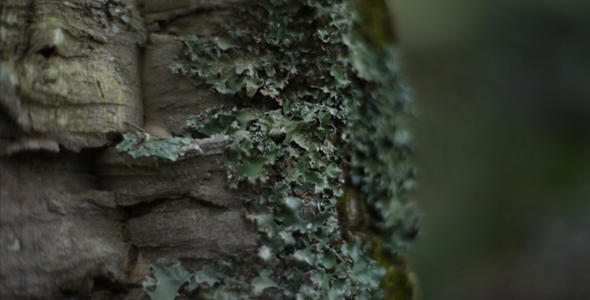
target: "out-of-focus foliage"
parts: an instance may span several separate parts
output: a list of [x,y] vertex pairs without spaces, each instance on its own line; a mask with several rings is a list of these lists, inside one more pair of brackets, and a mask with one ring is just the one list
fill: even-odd
[[420,188],[416,197],[424,213],[422,238],[411,253],[414,267],[421,280],[424,300],[443,299],[590,299],[587,275],[590,271],[590,223],[588,218],[590,191],[590,43],[590,2],[577,0],[553,1],[445,1],[396,1],[405,70],[415,91],[420,121],[416,122],[417,164],[420,168]]

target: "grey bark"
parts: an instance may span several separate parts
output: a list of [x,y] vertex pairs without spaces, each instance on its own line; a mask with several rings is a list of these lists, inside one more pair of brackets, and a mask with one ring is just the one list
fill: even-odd
[[170,72],[168,67],[174,56],[182,55],[183,46],[174,39],[178,35],[196,35],[200,38],[214,38],[243,1],[95,1],[5,0],[0,3],[0,260],[0,299],[138,299],[147,298],[140,284],[149,273],[149,265],[162,258],[170,262],[180,261],[189,269],[198,268],[206,259],[256,249],[256,231],[243,217],[237,191],[229,190],[221,164],[221,153],[225,145],[223,141],[205,140],[199,142],[204,153],[194,152],[175,162],[153,158],[133,159],[112,149],[120,134],[130,130],[128,122],[142,126],[149,121],[160,122],[177,134],[189,116],[198,113],[208,106],[223,104],[231,107],[236,101],[193,86],[188,79]]

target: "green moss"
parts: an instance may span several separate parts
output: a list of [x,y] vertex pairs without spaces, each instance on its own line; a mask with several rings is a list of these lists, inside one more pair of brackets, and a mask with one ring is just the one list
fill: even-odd
[[[201,270],[179,280],[167,278],[170,272],[158,272],[158,282],[145,287],[155,296],[160,288],[167,291],[183,287],[182,293],[197,293],[204,299],[380,299],[404,291],[405,284],[390,259],[405,249],[417,234],[417,215],[406,194],[412,185],[413,167],[406,161],[412,147],[402,117],[409,114],[408,98],[405,89],[400,85],[392,48],[385,44],[378,49],[352,34],[353,14],[349,1],[264,0],[256,2],[242,11],[239,18],[225,28],[226,36],[213,42],[192,38],[180,39],[186,46],[186,56],[173,61],[172,70],[189,76],[194,83],[227,95],[236,95],[244,99],[242,104],[230,110],[218,106],[188,119],[184,138],[189,140],[220,135],[230,136],[232,140],[224,155],[224,165],[233,188],[247,185],[254,193],[243,196],[247,213],[246,217],[258,226],[260,247],[258,253],[245,257],[229,257],[212,261]],[[150,148],[127,137],[122,150],[151,156]],[[378,241],[373,249],[370,241]]]
[[384,292],[384,299],[407,300],[412,300],[417,298],[418,289],[412,274],[409,270],[403,257],[399,255],[393,256],[382,248],[382,241],[377,237],[374,244],[373,251],[371,256],[377,261],[378,265],[384,267],[386,270],[386,274],[381,282],[381,286]]
[[385,0],[364,0],[362,1],[358,1],[357,8],[360,20],[357,24],[357,31],[363,39],[375,48],[382,48],[387,45],[391,45],[395,40],[395,36],[393,23],[391,19],[389,10]]
[[355,188],[349,185],[345,185],[343,189],[344,191],[343,195],[337,199],[336,209],[337,209],[339,221],[345,238],[350,239],[351,236],[365,235],[370,233],[371,217],[367,209],[366,196]]

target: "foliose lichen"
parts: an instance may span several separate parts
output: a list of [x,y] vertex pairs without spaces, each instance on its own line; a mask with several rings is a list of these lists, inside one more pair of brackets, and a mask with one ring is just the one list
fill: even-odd
[[[345,104],[349,123],[345,130],[344,138],[348,143],[345,149],[349,186],[346,197],[340,198],[340,209],[353,207],[352,211],[362,212],[361,216],[369,214],[371,222],[344,221],[345,228],[362,236],[373,244],[372,258],[376,259],[379,265],[386,268],[386,274],[381,283],[385,299],[414,299],[418,296],[416,283],[402,254],[419,234],[419,213],[409,198],[409,194],[416,186],[415,178],[416,174],[415,168],[408,162],[408,156],[413,152],[413,144],[411,134],[406,123],[413,116],[408,89],[400,75],[398,67],[398,56],[394,46],[395,36],[389,30],[393,27],[386,12],[387,8],[383,0],[358,1],[359,18],[357,20],[357,29],[350,35],[350,62],[354,71],[352,82],[352,97],[346,99]],[[349,213],[349,219],[355,215]]]
[[172,137],[166,138],[154,137],[148,134],[142,133],[135,134],[125,134],[123,137],[123,141],[117,145],[116,149],[120,152],[125,152],[129,154],[134,158],[143,157],[149,157],[151,156],[164,158],[174,161],[185,154],[191,143],[191,139],[186,137]]
[[[172,70],[189,76],[196,85],[203,85],[223,94],[241,97],[244,102],[235,108],[214,107],[189,119],[184,131],[185,139],[191,140],[223,134],[233,137],[224,155],[224,165],[234,188],[247,184],[250,193],[243,195],[248,219],[256,223],[259,234],[259,252],[246,257],[229,257],[211,262],[192,275],[179,266],[167,267],[160,261],[152,266],[158,280],[144,284],[152,299],[173,299],[179,291],[206,299],[374,299],[399,297],[402,286],[395,286],[407,271],[396,262],[397,256],[418,235],[417,214],[406,195],[413,185],[414,170],[406,159],[412,149],[410,135],[404,127],[402,116],[410,113],[406,91],[399,83],[392,47],[385,45],[375,48],[353,33],[354,3],[347,0],[259,0],[242,10],[239,18],[225,27],[226,36],[217,40],[179,39],[186,45],[187,55],[173,62]],[[126,136],[120,149],[139,156],[152,155],[154,151]],[[172,159],[183,153],[173,151],[163,156]],[[186,140],[170,140],[168,146],[172,147]],[[411,299],[411,290],[404,297]]]
[[347,152],[349,156],[350,178],[352,185],[360,188],[365,196],[373,218],[373,227],[383,239],[383,250],[393,253],[405,250],[418,234],[418,212],[407,195],[415,188],[415,168],[408,162],[408,156],[413,150],[411,135],[406,124],[411,115],[410,100],[406,87],[402,86],[396,62],[396,55],[393,46],[385,46],[380,49],[373,49],[361,41],[351,43],[351,62],[356,72],[356,77],[352,84],[353,96],[345,102],[349,123],[345,132],[346,138],[349,142]]

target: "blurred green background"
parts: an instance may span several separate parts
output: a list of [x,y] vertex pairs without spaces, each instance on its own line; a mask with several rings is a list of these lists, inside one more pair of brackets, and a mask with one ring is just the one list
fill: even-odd
[[556,299],[590,300],[590,0],[487,1],[481,0],[391,0],[402,56],[400,60],[414,97],[417,120],[413,123],[417,148],[414,162],[419,168],[419,189],[413,196],[422,210],[422,233],[409,254],[412,266],[418,277],[423,300],[454,299]]

